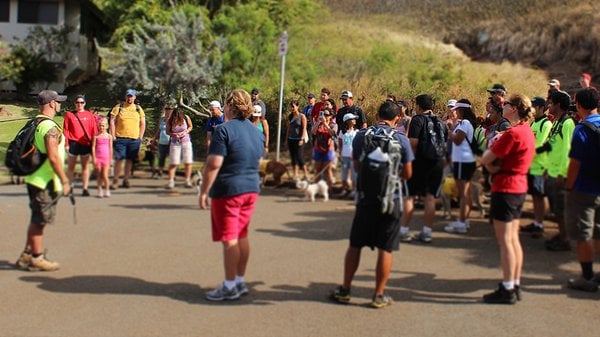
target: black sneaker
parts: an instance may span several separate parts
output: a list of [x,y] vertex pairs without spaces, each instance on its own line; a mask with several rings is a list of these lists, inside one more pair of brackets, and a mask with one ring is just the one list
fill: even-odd
[[544,228],[536,225],[533,223],[530,224],[526,226],[521,226],[520,228],[520,232],[524,233],[537,234],[541,234],[544,232]]
[[502,283],[499,283],[499,286],[497,290],[491,293],[484,295],[483,298],[484,302],[490,304],[515,304],[517,300],[517,297],[514,289],[508,290],[504,287]]
[[122,187],[125,188],[130,188],[130,184],[128,180],[123,180]]
[[330,299],[334,301],[339,303],[346,304],[350,302],[351,298],[351,296],[350,289],[343,288],[342,286],[337,287],[339,288],[334,289],[334,290],[330,295]]
[[514,288],[517,301],[521,301],[522,299],[522,290],[520,286],[515,285],[515,288]]
[[598,283],[595,278],[590,279],[592,280],[587,280],[582,277],[581,277],[577,279],[569,279],[567,284],[568,288],[587,292],[594,292],[598,291],[599,284]]
[[82,194],[83,197],[87,197],[91,195],[90,194],[88,190],[87,189],[83,189]]

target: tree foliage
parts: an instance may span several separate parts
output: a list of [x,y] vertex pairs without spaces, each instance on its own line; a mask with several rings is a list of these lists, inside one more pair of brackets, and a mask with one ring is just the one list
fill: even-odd
[[160,102],[170,98],[175,98],[178,93],[184,92],[194,101],[206,96],[210,86],[215,82],[221,72],[221,54],[224,46],[222,40],[214,37],[205,25],[206,18],[203,12],[192,6],[186,6],[172,11],[169,25],[162,25],[154,24],[146,29],[133,33],[131,42],[123,40],[121,44],[122,54],[122,62],[113,68],[109,80],[109,86],[115,92],[122,92],[124,88],[134,87],[142,91],[144,95],[149,96]]

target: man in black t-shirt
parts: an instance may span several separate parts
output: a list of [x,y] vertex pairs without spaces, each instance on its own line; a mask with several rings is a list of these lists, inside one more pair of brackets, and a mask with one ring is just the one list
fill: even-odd
[[[433,107],[433,100],[431,96],[426,94],[422,94],[416,97],[416,103],[415,107],[417,115],[412,118],[409,126],[408,135],[412,149],[415,155],[415,159],[413,163],[413,175],[411,179],[407,181],[407,196],[404,200],[404,211],[400,230],[401,240],[404,242],[409,242],[413,239],[410,235],[408,226],[414,209],[414,198],[417,196],[424,197],[424,201],[425,207],[424,211],[423,228],[414,238],[426,243],[431,243],[432,239],[431,233],[435,214],[435,200],[439,195],[443,177],[443,170],[445,163],[445,154],[434,159],[427,158],[424,152],[424,143],[420,144],[420,142],[431,141],[428,137],[433,137],[433,135],[426,135],[429,131],[428,124],[430,121],[434,124],[435,118],[432,111]],[[447,130],[444,123],[440,123],[441,130],[435,131],[442,134],[444,139],[447,139]]]
[[348,113],[355,114],[353,115],[357,116],[356,123],[356,129],[360,130],[367,127],[367,123],[366,116],[360,107],[356,106],[353,102],[353,96],[352,92],[348,91],[343,91],[340,98],[342,101],[344,107],[340,108],[336,115],[336,123],[342,132],[345,133],[346,129],[345,123],[343,123],[343,116]]

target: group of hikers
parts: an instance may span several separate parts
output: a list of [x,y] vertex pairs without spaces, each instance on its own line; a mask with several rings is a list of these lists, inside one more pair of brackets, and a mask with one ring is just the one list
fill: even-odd
[[[286,137],[294,178],[314,174],[313,180],[325,179],[331,188],[337,183],[333,171],[339,156],[341,164],[341,197],[355,200],[356,208],[344,261],[343,283],[330,294],[333,301],[344,303],[351,301],[351,284],[358,267],[363,247],[377,248],[376,278],[371,307],[382,308],[393,302],[384,290],[392,267],[392,252],[398,250],[400,242],[420,241],[431,244],[436,207],[448,165],[456,182],[460,209],[458,219],[443,228],[447,233],[468,234],[471,203],[471,182],[475,171],[482,168],[491,195],[489,216],[500,248],[502,279],[497,289],[483,297],[484,302],[514,304],[521,299],[521,275],[524,258],[519,236],[520,231],[541,235],[546,211],[544,197],[548,198],[560,232],[545,243],[549,250],[570,250],[569,239],[576,241],[582,277],[567,281],[570,288],[586,291],[597,291],[600,277],[593,272],[593,263],[600,238],[600,125],[598,91],[589,84],[591,77],[584,73],[587,83],[572,96],[561,89],[558,80],[549,81],[548,96],[531,98],[519,93],[509,93],[502,83],[490,87],[485,117],[477,117],[469,99],[449,99],[444,114],[434,114],[434,98],[428,94],[417,95],[412,105],[390,94],[376,111],[376,123],[369,126],[366,115],[354,102],[354,94],[346,89],[340,96],[342,107],[338,109],[329,89],[322,88],[318,103],[314,94],[307,94],[308,104],[301,109],[298,100],[289,101]],[[85,110],[85,96],[75,97],[75,110],[66,114],[62,128],[52,120],[67,97],[50,90],[38,93],[39,114],[46,117],[37,125],[34,144],[47,158],[38,169],[25,178],[30,201],[31,215],[25,247],[16,264],[22,270],[57,270],[58,263],[46,259],[42,249],[44,227],[54,221],[58,196],[71,194],[77,158],[81,158],[82,195],[88,196],[90,156],[98,177],[98,197],[111,197],[111,190],[130,187],[129,177],[146,132],[145,112],[136,101],[136,90],[128,89],[122,103],[115,105],[107,119]],[[205,295],[211,301],[234,300],[250,292],[244,280],[250,251],[248,229],[260,190],[259,163],[268,153],[267,106],[260,100],[258,88],[250,94],[241,88],[229,92],[222,105],[218,100],[210,102],[205,128],[207,132],[207,151],[198,198],[199,208],[210,209],[213,241],[222,243],[225,274],[224,282]],[[166,104],[151,143],[157,145],[159,171],[152,174],[161,175],[167,153],[170,157],[168,188],[174,188],[175,169],[183,162],[186,187],[191,187],[191,168],[193,153],[190,137],[192,122],[179,106]],[[535,218],[532,224],[520,226],[522,208],[528,192],[533,196]],[[417,199],[424,204],[423,226],[414,236],[410,234],[410,224]],[[311,145],[312,171],[304,158],[306,143]],[[63,169],[64,147],[68,153],[67,170]],[[114,160],[113,180],[110,184],[109,171]]]

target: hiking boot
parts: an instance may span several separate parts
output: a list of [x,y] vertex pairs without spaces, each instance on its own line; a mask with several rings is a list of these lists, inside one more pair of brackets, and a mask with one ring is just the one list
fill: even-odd
[[234,287],[231,289],[226,288],[224,284],[221,284],[220,286],[211,291],[207,292],[205,298],[210,301],[236,300],[240,298],[240,294],[237,289],[237,287]]
[[26,252],[22,252],[15,264],[16,268],[18,268],[20,270],[27,270],[31,261],[32,257],[32,255],[31,254]]
[[458,221],[456,221],[451,223],[444,227],[444,231],[448,233],[464,234],[467,233],[468,228],[466,224],[462,222]]
[[377,308],[377,309],[385,307],[391,305],[393,302],[392,298],[384,294],[379,294],[381,295],[376,295],[374,296],[370,305],[373,308]]
[[125,188],[130,188],[130,185],[129,180],[123,180],[122,187]]
[[118,182],[117,180],[113,180],[112,184],[110,186],[110,190],[117,190],[118,188]]
[[90,196],[90,194],[88,190],[87,189],[83,189],[82,193],[82,197],[86,197]]
[[487,294],[483,296],[483,302],[490,304],[515,304],[517,300],[517,297],[514,289],[508,290],[504,287],[502,283],[499,283],[499,286],[497,290],[491,293]]
[[60,266],[57,262],[53,262],[48,260],[45,258],[45,254],[35,257],[33,257],[33,255],[28,268],[29,271],[53,271],[58,270]]
[[571,247],[569,241],[565,240],[561,240],[560,239],[552,241],[546,243],[546,249],[552,251],[570,251]]
[[594,278],[590,279],[592,280],[587,280],[582,277],[581,277],[577,279],[569,279],[567,284],[568,288],[576,290],[584,291],[589,292],[594,292],[598,291],[598,285],[599,287],[597,280]]
[[544,232],[544,228],[536,225],[535,223],[532,223],[526,226],[521,226],[520,228],[520,232],[523,233],[537,234],[541,234]]
[[240,283],[236,284],[236,288],[240,296],[243,296],[248,294],[249,293],[249,289],[243,281],[242,283]]
[[330,298],[332,300],[339,303],[346,304],[350,302],[351,298],[351,296],[350,289],[343,288],[342,286],[339,286],[331,293]]
[[422,231],[413,238],[427,244],[428,244],[432,242],[432,237],[431,232],[426,232]]
[[408,232],[400,232],[400,241],[406,243],[408,243],[412,242],[413,238],[410,234],[410,232],[406,231]]

